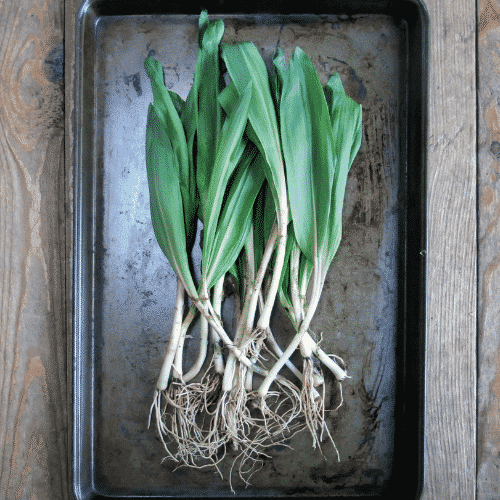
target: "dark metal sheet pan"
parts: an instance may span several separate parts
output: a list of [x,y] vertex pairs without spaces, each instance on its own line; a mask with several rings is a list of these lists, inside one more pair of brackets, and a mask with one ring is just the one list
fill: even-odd
[[[296,45],[308,52],[324,82],[338,71],[348,94],[363,106],[363,144],[349,175],[345,202],[343,241],[329,273],[313,328],[323,333],[325,350],[340,355],[346,362],[350,378],[343,385],[344,405],[327,417],[341,460],[327,442],[321,452],[313,450],[307,432],[290,439],[291,448],[274,449],[248,487],[232,475],[236,496],[329,496],[389,498],[390,493],[406,498],[418,498],[422,481],[422,437],[425,271],[425,161],[427,46],[428,17],[422,4],[412,1],[311,1],[300,4],[272,0],[268,2],[204,2],[210,16],[222,16],[226,24],[225,41],[253,40],[268,61],[279,45],[288,58]],[[164,65],[166,85],[185,98],[192,82],[196,59],[197,11],[181,2],[100,1],[84,1],[76,18],[76,37],[74,238],[73,447],[73,485],[76,498],[147,498],[232,495],[227,482],[228,468],[222,467],[223,480],[212,470],[177,469],[168,461],[161,463],[165,453],[152,428],[147,430],[147,417],[170,328],[175,290],[175,275],[157,245],[150,220],[144,146],[147,105],[153,96],[143,66],[145,57],[152,54]],[[279,309],[272,320],[276,335],[283,340],[291,332]],[[339,389],[330,381],[330,410],[336,406]],[[188,346],[187,363],[197,347],[194,339]]]

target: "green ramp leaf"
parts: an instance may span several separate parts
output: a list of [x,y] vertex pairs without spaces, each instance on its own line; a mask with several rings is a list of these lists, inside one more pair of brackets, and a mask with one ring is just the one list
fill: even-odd
[[313,64],[305,53],[300,48],[296,48],[284,77],[280,108],[281,137],[286,166],[286,171],[289,200],[295,234],[299,246],[308,259],[313,262],[320,256],[326,239],[330,209],[335,160],[333,146],[332,128],[327,104],[321,84]]
[[286,65],[285,57],[283,51],[278,46],[273,62],[274,72],[271,80],[275,102],[277,109],[279,109],[279,104],[281,100],[281,96],[283,87],[283,83],[287,73],[288,69]]
[[154,105],[149,104],[146,132],[146,162],[150,199],[151,215],[154,232],[160,247],[176,273],[183,282],[188,294],[192,297],[197,297],[197,293],[190,270],[186,245],[186,231],[184,215],[183,197],[181,191],[178,160],[164,126]]
[[335,74],[330,79],[325,88],[325,94],[328,105],[332,127],[336,164],[331,203],[332,207],[329,219],[327,253],[324,272],[325,274],[340,244],[342,230],[342,210],[348,173],[361,144],[362,134],[362,110],[361,106],[345,94],[339,75]]
[[207,195],[204,217],[203,255],[202,262],[202,274],[206,280],[210,273],[210,264],[214,262],[213,257],[218,250],[215,246],[214,241],[228,182],[240,160],[246,145],[243,135],[248,119],[248,112],[252,94],[252,84],[250,83],[245,89],[233,114],[227,117],[222,128],[220,141],[217,148],[216,156]]
[[278,125],[275,108],[271,93],[267,69],[263,60],[254,44],[250,42],[238,44],[222,44],[222,55],[231,79],[240,96],[247,85],[251,81],[253,85],[253,95],[249,113],[249,120],[252,130],[248,134],[249,138],[255,143],[266,160],[266,176],[275,200],[278,201],[278,193],[286,192],[283,161],[281,151]]
[[219,44],[224,32],[224,24],[222,20],[218,20],[207,25],[202,38],[202,45],[199,52],[196,70],[198,81],[198,111],[197,134],[197,150],[196,181],[200,199],[200,214],[203,214],[207,196],[207,190],[211,177],[222,126],[222,110],[218,98],[221,88],[220,82],[219,59]]
[[210,271],[207,277],[209,287],[215,284],[221,276],[227,272],[235,262],[243,247],[247,238],[251,223],[254,203],[264,181],[265,175],[261,165],[264,160],[253,145],[249,144],[250,152],[242,158],[234,174],[220,218],[214,240],[213,248],[217,251],[212,253],[209,265]]
[[[157,112],[158,117],[166,132],[171,143],[173,151],[176,157],[179,173],[180,188],[182,193],[184,208],[185,225],[188,236],[188,243],[191,244],[194,236],[197,204],[196,197],[194,173],[193,169],[189,161],[186,137],[184,130],[183,125],[171,96],[164,83],[163,74],[161,63],[152,57],[148,57],[145,61],[144,66],[150,80],[153,92],[153,103]],[[178,105],[178,100],[174,99]]]

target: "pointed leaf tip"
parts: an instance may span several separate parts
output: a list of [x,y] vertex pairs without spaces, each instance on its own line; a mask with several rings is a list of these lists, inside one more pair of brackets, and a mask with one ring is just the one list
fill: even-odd
[[327,84],[327,87],[331,89],[334,92],[340,92],[345,94],[345,91],[340,77],[338,73],[334,73],[336,74],[332,75]]

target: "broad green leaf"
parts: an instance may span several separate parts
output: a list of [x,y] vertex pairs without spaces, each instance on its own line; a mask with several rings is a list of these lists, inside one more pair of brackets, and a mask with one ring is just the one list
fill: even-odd
[[164,126],[154,105],[149,104],[146,132],[146,163],[150,196],[151,217],[155,235],[160,247],[168,259],[175,272],[183,281],[190,296],[197,297],[197,293],[190,270],[186,245],[186,231],[184,217],[183,197],[181,191],[178,161]]
[[[276,210],[271,190],[269,183],[266,183],[266,187],[264,205],[264,218],[263,222],[264,240],[264,246],[266,245],[269,238],[274,227],[277,222],[277,217]],[[288,222],[290,222],[290,218]]]
[[[221,92],[218,99],[220,104],[226,115],[230,116],[234,111],[238,103],[239,97],[238,89],[234,83],[231,80]],[[250,140],[262,151],[262,148],[260,142],[251,125],[247,125],[245,132]]]
[[336,163],[334,182],[332,193],[332,206],[330,216],[328,232],[328,241],[326,259],[324,263],[324,274],[334,257],[340,243],[342,231],[342,210],[348,173],[361,144],[362,130],[362,107],[346,95],[342,86],[339,75],[335,74],[330,79],[325,89],[325,93],[329,108],[332,126]]
[[268,188],[268,184],[265,180],[257,196],[254,206],[253,222],[254,228],[253,232],[254,258],[256,270],[259,267],[262,260],[266,238],[264,228],[265,195]]
[[239,162],[245,148],[245,141],[243,137],[243,133],[247,123],[249,107],[252,95],[252,85],[250,82],[242,95],[235,111],[231,116],[226,118],[222,129],[207,195],[204,217],[203,256],[202,265],[202,275],[207,277],[210,270],[207,266],[209,262],[213,262],[212,256],[217,250],[214,246],[214,242],[227,184],[231,176]]
[[245,281],[244,276],[245,278],[245,249],[243,248],[233,265],[228,271],[236,278],[241,303],[244,303],[245,299],[245,287],[244,285]]
[[184,102],[181,96],[180,96],[176,93],[172,91],[169,91],[169,94],[176,111],[179,116],[180,117],[181,117],[184,104]]
[[[213,157],[221,126],[221,113],[216,100],[219,89],[219,69],[218,46],[224,30],[224,25],[222,21],[209,22],[208,15],[205,9],[199,16],[198,39],[198,55],[193,84],[189,92],[181,117],[186,134],[189,163],[193,173],[194,183],[193,189],[196,193],[198,204],[198,216],[203,221],[204,205],[206,201],[206,186],[208,185]],[[207,131],[211,134],[211,140],[207,140]]]
[[340,112],[351,116],[352,118],[348,123],[344,123],[348,129],[347,133],[355,135],[352,141],[349,163],[352,164],[361,144],[362,136],[362,107],[346,95],[339,75],[335,74],[330,79],[325,88],[325,94],[333,126],[336,117]]
[[[170,96],[169,92],[164,83],[163,72],[162,66],[157,60],[152,57],[148,57],[145,61],[144,65],[150,80],[153,92],[153,102],[158,113],[159,118],[167,132],[180,167],[188,164],[186,139],[182,123]],[[181,182],[184,181],[185,173],[181,171],[180,174]]]
[[312,263],[320,255],[326,240],[331,201],[331,195],[334,173],[334,154],[331,122],[324,92],[314,66],[308,57],[300,48],[296,48],[290,62],[289,68],[285,75],[280,106],[281,137],[286,166],[287,183],[290,207],[296,239],[302,251]]
[[208,264],[210,271],[207,277],[209,287],[216,283],[222,275],[227,272],[234,263],[245,243],[252,221],[253,205],[264,180],[264,172],[260,165],[261,161],[255,147],[249,144],[251,152],[240,161],[232,180],[218,224],[213,246],[215,250],[211,255],[212,259]]
[[202,48],[203,48],[210,52],[214,50],[219,50],[219,45],[224,33],[224,24],[222,20],[216,20],[206,26],[202,39]]
[[[198,77],[195,69],[195,76],[193,85],[190,90],[187,98],[182,110],[181,119],[185,130],[187,146],[189,167],[192,176],[190,179],[190,192],[195,192],[195,196],[197,196],[195,172],[195,161],[194,159],[196,155],[195,148],[195,139],[198,122],[198,101],[197,97],[198,93]],[[198,209],[199,211],[199,203],[197,203]]]
[[330,112],[332,111],[332,105],[335,94],[341,94],[346,95],[342,84],[341,79],[338,73],[331,76],[324,89],[327,102]]
[[[273,228],[277,221],[274,200],[267,180],[263,185],[254,205],[254,214],[253,218],[254,222],[254,243],[255,263],[257,270],[261,264],[264,251],[267,244]],[[265,161],[261,154],[262,161]]]
[[278,297],[281,303],[294,326],[297,327],[295,315],[292,302],[290,295],[290,259],[294,247],[298,246],[293,229],[293,223],[289,225],[287,233],[287,240],[285,257],[285,261],[280,278],[278,293]]
[[279,103],[280,103],[284,80],[285,80],[288,69],[286,65],[285,57],[283,51],[278,46],[275,56],[273,60],[274,70],[272,80],[272,84],[275,101],[275,105],[279,110]]
[[152,57],[148,57],[144,63],[146,71],[150,79],[153,92],[153,102],[159,118],[171,142],[174,153],[176,155],[179,174],[180,186],[183,198],[185,225],[188,232],[188,242],[192,241],[194,230],[196,214],[196,197],[194,187],[194,173],[189,161],[186,138],[182,122],[177,111],[170,94],[164,83],[162,66],[157,60]]
[[[286,190],[285,185],[283,159],[281,153],[280,140],[276,112],[270,89],[267,69],[263,60],[254,44],[250,42],[238,44],[222,44],[222,56],[225,62],[232,81],[241,95],[248,83],[253,82],[253,95],[249,113],[249,121],[254,132],[248,134],[250,139],[256,144],[266,160],[266,176],[275,200],[279,199],[277,194]],[[254,136],[257,140],[253,141]]]
[[289,227],[287,233],[287,237],[286,254],[285,260],[287,269],[283,269],[280,279],[280,286],[285,290],[288,295],[288,291],[290,283],[290,260],[292,252],[298,245],[293,229],[293,222]]
[[237,263],[238,259],[236,259],[236,260],[233,264],[229,269],[228,272],[235,278],[238,283],[239,281],[239,272],[237,268]]
[[219,94],[218,99],[219,103],[226,114],[227,115],[231,116],[238,102],[239,94],[236,86],[233,81],[230,81]]
[[303,253],[302,253],[300,257],[299,270],[299,290],[307,290],[309,283],[313,270],[313,263],[307,259]]
[[203,207],[206,202],[208,185],[210,181],[217,147],[222,126],[222,110],[218,100],[220,89],[219,54],[219,44],[224,32],[224,23],[220,20],[207,24],[202,39],[202,46],[199,52],[196,71],[198,76],[198,110],[196,184],[199,192],[201,213],[203,213]]
[[209,19],[207,10],[202,10],[199,17],[198,22],[198,45],[200,49],[202,48],[202,44],[203,36],[207,28],[209,23]]

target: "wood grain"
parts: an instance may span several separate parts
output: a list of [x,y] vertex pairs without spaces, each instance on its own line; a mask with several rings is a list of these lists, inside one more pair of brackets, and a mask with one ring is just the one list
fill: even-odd
[[[74,49],[74,18],[79,2],[58,0],[0,0],[0,360],[0,490],[2,498],[47,500],[72,498],[69,477],[69,397],[67,348],[70,337],[72,153],[71,131],[73,53],[66,53],[66,94],[63,87],[61,59],[63,45]],[[476,140],[475,3],[470,0],[427,0],[431,23],[430,56],[428,175],[428,340],[426,350],[425,476],[423,497],[427,499],[475,499],[476,423]],[[500,112],[496,92],[500,67],[499,0],[481,0],[478,4],[479,31],[479,269],[479,320],[480,348],[479,385],[478,498],[498,498],[500,403],[498,325],[499,255],[499,198],[497,181],[499,177]]]
[[478,97],[478,204],[479,212],[478,269],[478,311],[479,315],[478,330],[478,358],[480,362],[478,372],[478,458],[477,499],[499,498],[500,494],[500,302],[500,189],[498,182],[500,175],[500,96],[498,91],[500,83],[500,2],[496,0],[482,0],[478,6],[478,74],[479,78]]
[[2,499],[52,499],[67,498],[68,490],[67,445],[67,406],[66,297],[65,278],[67,267],[65,221],[67,193],[65,189],[62,57],[63,46],[62,29],[64,7],[61,2],[49,0],[20,0],[0,3],[0,290],[0,448],[0,488]]
[[427,332],[425,372],[425,386],[426,394],[424,450],[425,460],[425,477],[423,498],[448,499],[475,499],[476,423],[476,108],[475,53],[475,3],[468,0],[427,2],[431,26],[430,49],[429,122],[427,196],[428,217],[427,222],[427,277]]

